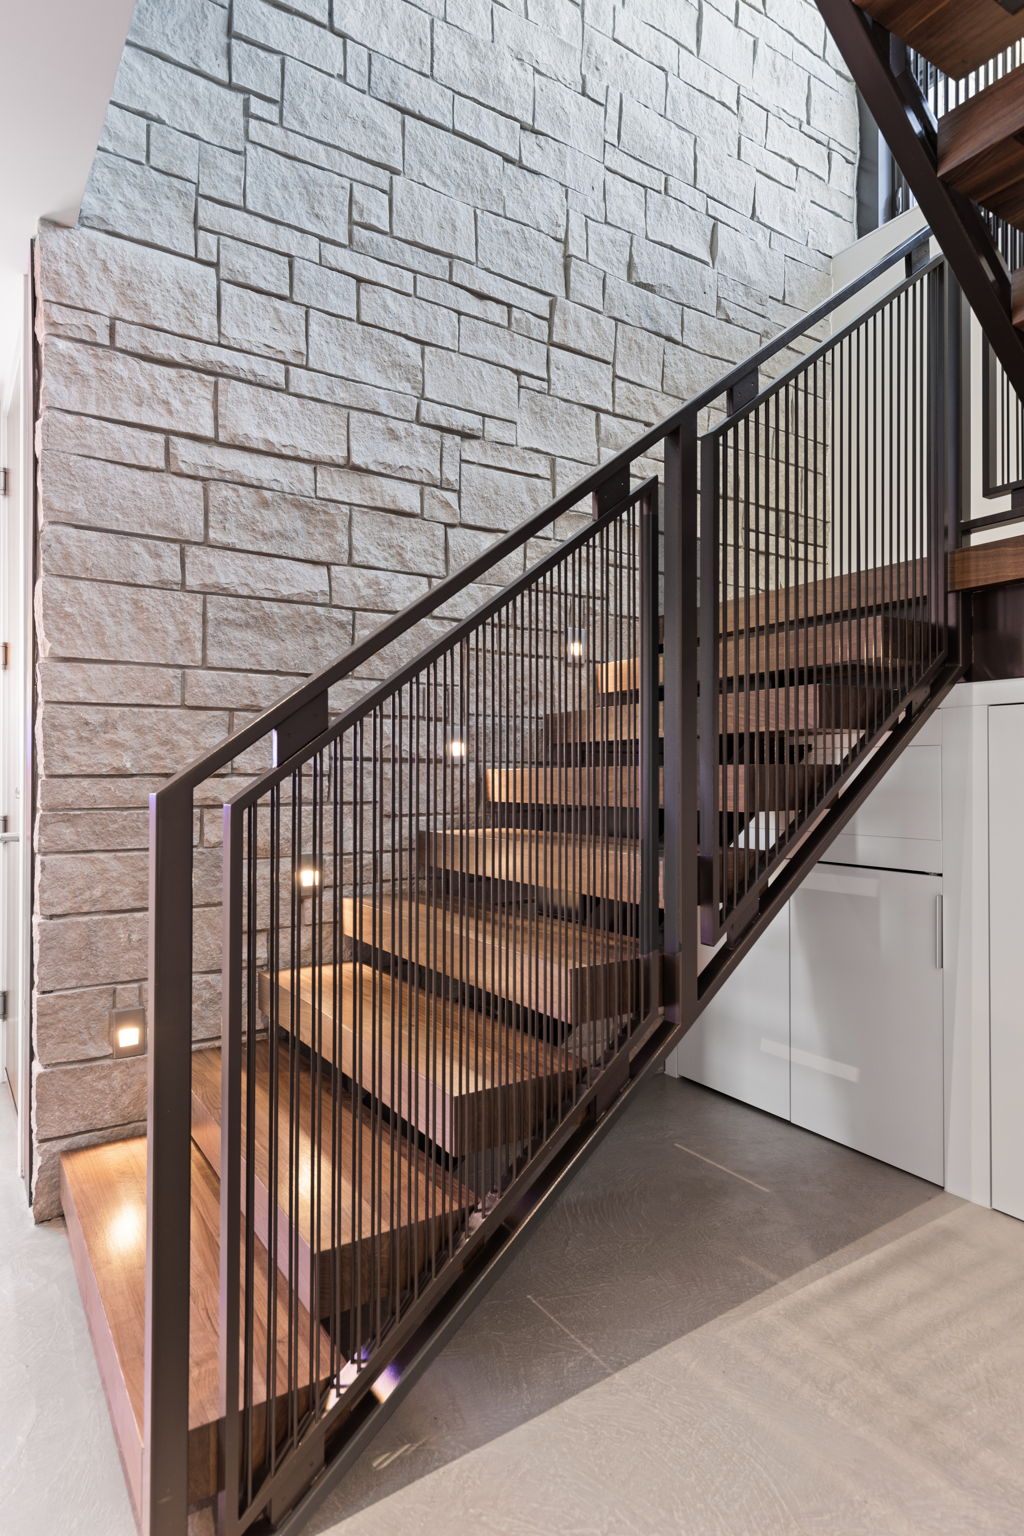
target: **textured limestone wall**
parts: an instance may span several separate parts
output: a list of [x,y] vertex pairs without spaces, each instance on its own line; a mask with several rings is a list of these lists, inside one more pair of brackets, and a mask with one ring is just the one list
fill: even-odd
[[[856,102],[811,0],[232,0],[140,0],[77,231],[44,230],[39,247],[41,397],[35,1053],[36,1214],[56,1209],[56,1152],[78,1140],[134,1133],[144,1116],[145,1062],[109,1059],[107,1010],[145,996],[147,793],[165,776],[445,574],[823,296],[828,258],[854,236]],[[200,933],[196,1032],[216,1029],[215,935]],[[216,900],[216,819],[196,820],[199,899]]]

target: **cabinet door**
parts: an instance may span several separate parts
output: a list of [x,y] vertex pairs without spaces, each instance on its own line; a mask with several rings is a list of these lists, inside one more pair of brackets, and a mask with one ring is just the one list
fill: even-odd
[[1024,1220],[1024,938],[1021,920],[1021,882],[1024,877],[1024,705],[1006,705],[989,709],[990,965],[990,1001],[992,1156],[992,1205],[999,1210]]
[[789,1070],[790,995],[789,990],[789,912],[787,907],[771,924],[679,1046],[675,1054],[674,1073],[787,1119],[790,1113]]
[[791,902],[792,1066],[792,1122],[936,1183],[943,1183],[943,1026],[941,972],[941,881],[933,876],[877,870],[846,871],[822,866],[811,874]]

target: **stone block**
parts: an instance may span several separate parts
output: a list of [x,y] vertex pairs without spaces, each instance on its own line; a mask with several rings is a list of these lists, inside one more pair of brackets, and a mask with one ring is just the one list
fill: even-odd
[[149,126],[149,164],[154,169],[196,183],[199,178],[200,145],[197,140],[164,125],[154,123]]
[[176,0],[172,7],[163,0],[136,0],[129,35],[129,43],[170,58],[189,68],[218,80],[227,80],[228,58],[227,19],[222,9],[206,0]]
[[214,428],[213,404],[214,382],[188,370],[167,368],[101,349],[55,339],[48,344],[41,385],[41,408],[69,410],[148,426],[212,436]]
[[[268,250],[301,257],[314,262],[319,258],[319,243],[316,236],[240,209],[226,207],[214,201],[199,197],[197,217],[200,230],[237,239],[259,245]],[[344,233],[336,238],[344,239]]]
[[455,95],[453,105],[453,127],[456,134],[482,144],[509,159],[519,159],[520,127],[517,121],[463,96]]
[[182,674],[179,670],[153,666],[90,663],[44,659],[37,666],[38,696],[42,702],[105,703],[115,698],[120,704],[175,705],[181,701]]
[[469,410],[514,420],[518,409],[518,382],[513,371],[476,359],[428,349],[425,355],[425,377],[424,392],[427,398]]
[[613,321],[569,300],[559,298],[554,301],[551,320],[551,340],[557,345],[605,361],[610,361],[615,352],[615,325]]
[[592,463],[597,457],[596,415],[593,410],[529,390],[523,389],[521,400],[519,441],[523,446],[586,463]]
[[395,109],[336,79],[293,59],[285,59],[283,126],[336,146],[358,157],[398,170],[402,164],[402,117]]
[[353,412],[350,425],[351,438],[350,459],[352,467],[429,484],[439,484],[441,435],[427,428]]
[[374,52],[370,62],[369,88],[373,96],[390,104],[415,117],[425,119],[445,128],[451,128],[453,120],[453,92],[423,74],[409,69],[393,60]]
[[104,532],[50,523],[43,529],[40,538],[40,569],[42,577],[61,576],[103,580],[148,587],[179,588],[181,584],[181,554],[179,545],[162,540],[138,538],[121,533]]
[[200,193],[206,198],[212,198],[226,203],[241,204],[244,198],[245,154],[204,143],[199,149],[198,184]]
[[554,347],[550,349],[549,363],[550,393],[565,400],[604,409],[612,409],[612,367],[606,363]]
[[[50,705],[42,710],[37,730],[41,771],[48,777],[80,774],[115,775],[156,774],[164,777],[226,738],[229,718],[225,712],[109,706]],[[39,980],[44,989],[85,983],[74,980],[64,982]],[[127,975],[113,979],[136,979]]]
[[322,168],[294,160],[252,144],[247,153],[246,207],[260,215],[343,243],[347,240],[350,185],[346,179]]
[[399,512],[409,516],[418,516],[420,511],[420,488],[410,481],[393,479],[349,469],[341,469],[328,466],[317,470],[317,488],[319,496],[360,507],[366,507]]
[[466,204],[444,194],[402,178],[395,180],[392,193],[392,229],[396,237],[427,248],[472,260],[475,252],[475,225],[473,209]]
[[[147,914],[140,911],[35,920],[37,982],[40,992],[137,981],[145,978],[147,967]],[[45,1130],[40,1123],[40,1107],[37,1099],[36,1112],[38,1134],[58,1134],[80,1128],[55,1122]],[[137,1118],[133,1115],[124,1115],[125,1120]],[[121,1123],[120,1117],[108,1122]]]
[[442,525],[380,511],[360,510],[352,516],[352,564],[373,569],[391,569],[417,575],[443,575],[445,571],[445,533]]
[[270,598],[320,603],[329,601],[330,593],[326,567],[298,559],[288,559],[208,547],[199,547],[186,550],[186,586],[190,591],[232,594],[243,597]]
[[51,303],[44,303],[41,310],[41,330],[44,341],[51,335],[105,346],[109,344],[111,333],[111,322],[106,316]]
[[57,1066],[38,1071],[34,1077],[35,1130],[38,1137],[45,1140],[144,1120],[146,1115],[147,1063],[144,1056],[84,1065]]
[[564,247],[562,242],[520,223],[483,213],[478,216],[478,259],[481,265],[515,281],[551,294],[561,295],[565,293]]
[[47,412],[37,425],[42,455],[52,452],[65,452],[140,467],[163,468],[166,460],[166,440],[162,435],[67,412]]
[[230,481],[242,485],[266,487],[271,490],[299,494],[312,494],[314,489],[314,470],[312,465],[263,453],[253,453],[217,444],[198,443],[190,439],[171,439],[168,448],[169,467],[177,473],[212,481]]
[[341,657],[352,644],[352,615],[334,609],[297,603],[210,596],[208,600],[209,633],[207,661],[214,667],[251,667],[256,660],[269,671],[316,672]]
[[221,283],[221,339],[230,345],[244,348],[286,362],[304,362],[306,355],[306,318],[304,310],[298,305],[248,289]]
[[38,913],[45,917],[131,910],[145,907],[148,899],[148,851],[110,851],[43,855],[38,861],[36,895]]
[[429,591],[429,582],[426,576],[398,572],[392,568],[385,570],[373,570],[352,566],[336,566],[331,568],[331,589],[333,605],[340,607],[349,607],[360,612],[396,613],[402,610]]
[[334,502],[235,485],[215,484],[209,487],[209,539],[212,544],[272,554],[291,555],[299,552],[307,558],[332,562],[347,561],[349,549],[349,519],[347,511]]
[[39,993],[35,1002],[34,1047],[35,1059],[43,1066],[110,1056],[109,1013],[114,1004],[114,988],[105,986],[62,992]]
[[526,64],[499,44],[437,21],[434,25],[433,54],[433,76],[459,93],[522,122],[529,123],[532,117],[533,89],[532,72]]
[[[50,853],[126,849],[144,851],[148,849],[149,831],[149,818],[147,809],[85,810],[44,810],[40,811],[37,827],[37,851],[42,854]],[[134,703],[134,699],[126,698],[125,703]],[[145,798],[140,791],[140,800]]]
[[193,184],[164,174],[149,167],[111,156],[101,151],[94,160],[79,216],[83,225],[139,241],[148,240],[172,252],[194,255],[196,192]]
[[309,363],[311,368],[387,388],[417,394],[422,386],[422,368],[420,346],[403,338],[338,317],[312,310],[309,317]]
[[509,531],[540,510],[550,498],[550,481],[546,478],[525,477],[477,464],[464,464],[460,500],[461,521],[465,525]]
[[274,387],[283,387],[287,378],[283,364],[270,358],[177,336],[169,332],[117,322],[115,326],[115,343],[119,351],[143,356],[159,361],[183,364],[198,370]]
[[202,599],[184,593],[51,576],[42,578],[36,598],[40,655],[78,659],[148,661],[160,664],[196,665],[202,660]]
[[215,274],[191,261],[151,248],[83,229],[67,230],[44,224],[40,232],[41,290],[45,298],[143,324],[154,325],[189,336],[215,341],[217,335],[217,298]]
[[403,0],[346,0],[345,6],[335,6],[334,25],[337,30],[377,54],[383,54],[415,70],[425,73],[430,72],[430,19],[424,10]]
[[455,137],[430,124],[410,119],[405,126],[405,175],[412,181],[449,195],[457,188],[461,200],[474,207],[487,209],[500,214],[505,212],[502,159],[486,148]]
[[602,104],[591,100],[577,91],[569,89],[556,81],[539,77],[536,83],[534,125],[539,132],[598,161],[603,160],[604,140],[604,112]]
[[356,283],[353,277],[334,271],[321,265],[296,259],[293,264],[293,297],[297,303],[340,316],[350,318],[356,315]]
[[362,325],[374,326],[441,347],[456,349],[459,341],[459,323],[456,315],[446,308],[402,295],[391,289],[363,284],[360,291],[359,314]]
[[284,456],[302,458],[318,462],[344,464],[347,460],[347,412],[335,406],[233,382],[226,382],[220,387],[218,437],[225,443]]
[[179,480],[159,471],[144,470],[44,448],[40,463],[40,507],[43,524],[65,521],[160,537],[196,540],[202,539],[204,514],[202,485]]

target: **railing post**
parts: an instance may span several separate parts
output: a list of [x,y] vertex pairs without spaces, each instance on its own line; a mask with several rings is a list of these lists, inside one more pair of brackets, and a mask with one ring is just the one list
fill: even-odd
[[191,1165],[191,1084],[193,807],[191,786],[186,783],[156,792],[150,797],[149,1044],[147,1189],[142,1510],[142,1536],[185,1536],[187,1522],[189,1375]]
[[697,936],[698,888],[697,595],[695,577],[698,567],[697,412],[689,412],[665,441],[664,627],[664,879],[666,982],[665,1013],[668,1020],[687,1029],[697,1016]]
[[[970,646],[969,620],[970,602],[966,595],[948,592],[948,553],[962,544],[962,526],[969,516],[971,492],[971,448],[972,430],[970,381],[971,359],[971,314],[954,273],[947,263],[942,269],[943,315],[945,350],[943,374],[945,383],[944,448],[944,505],[940,510],[937,531],[941,548],[943,606],[939,620],[951,629],[951,642],[958,647],[960,662],[966,662]],[[982,450],[987,456],[987,439]],[[985,351],[991,357],[991,349],[986,346]]]
[[659,809],[659,646],[660,603],[659,502],[657,481],[646,489],[640,502],[640,530],[639,552],[640,576],[640,833],[641,847],[640,938],[646,993],[642,1000],[644,1020],[660,1006],[662,977],[655,969],[660,948]]

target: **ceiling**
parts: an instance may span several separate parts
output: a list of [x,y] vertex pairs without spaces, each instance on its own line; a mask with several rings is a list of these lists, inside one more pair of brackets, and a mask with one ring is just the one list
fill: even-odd
[[29,243],[41,217],[71,224],[76,216],[97,144],[135,0],[4,0],[0,5],[0,57],[5,62],[0,97],[0,387],[5,381],[13,357]]

